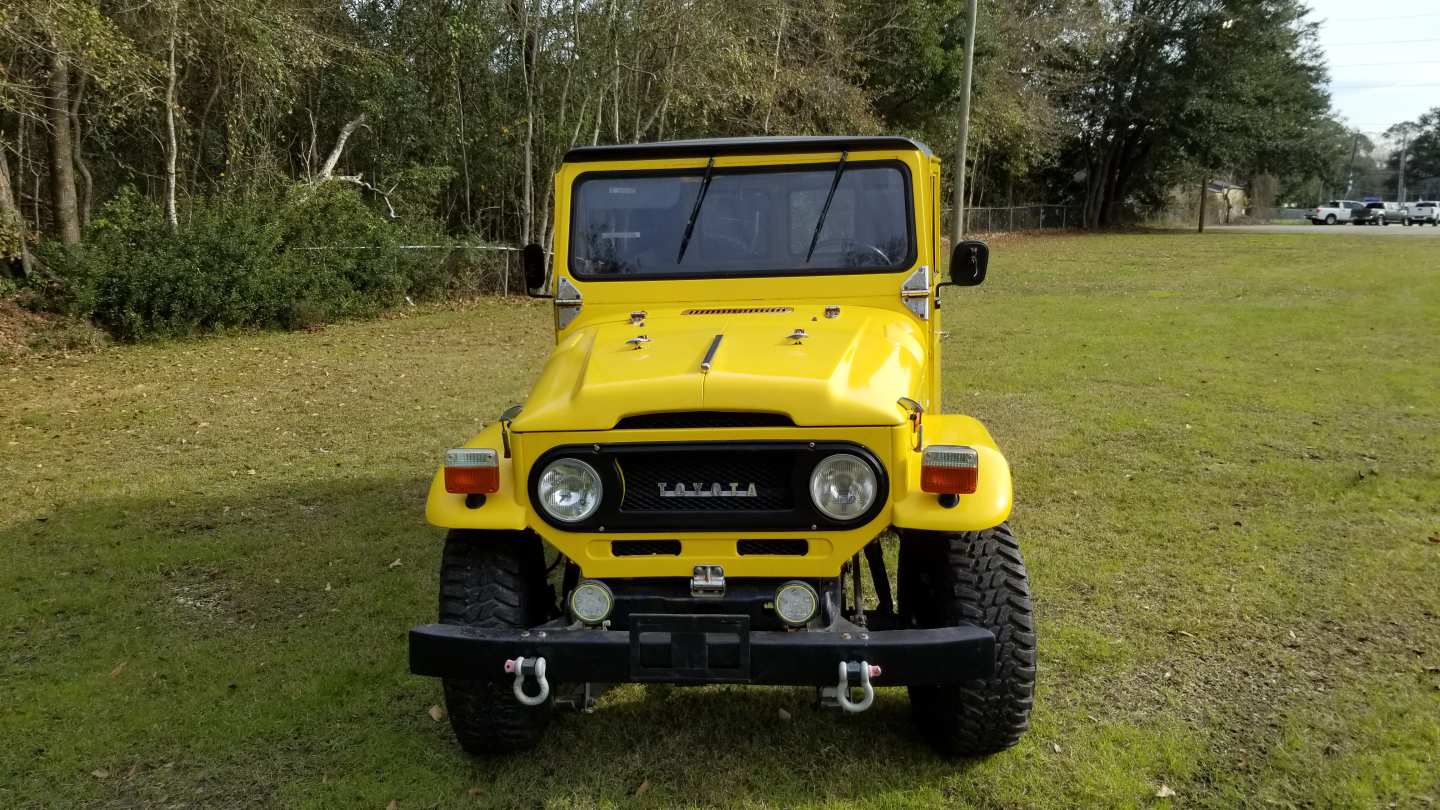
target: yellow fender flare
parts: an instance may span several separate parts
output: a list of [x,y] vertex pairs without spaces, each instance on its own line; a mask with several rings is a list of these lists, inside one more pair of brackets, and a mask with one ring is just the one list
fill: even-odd
[[979,457],[979,475],[976,492],[960,496],[957,504],[951,508],[942,507],[936,494],[922,492],[920,486],[921,453],[913,448],[913,432],[898,430],[894,457],[897,461],[893,489],[892,525],[898,528],[934,531],[977,531],[991,528],[1005,521],[1010,514],[1013,497],[1011,473],[1008,463],[984,425],[970,416],[926,414],[923,419],[923,440],[926,445],[965,445],[975,448]]
[[527,527],[525,506],[522,500],[525,490],[524,482],[517,481],[513,459],[504,456],[501,424],[497,423],[488,426],[463,446],[477,448],[494,448],[499,454],[499,492],[487,495],[485,505],[472,509],[465,504],[466,495],[448,493],[444,487],[443,465],[437,472],[431,483],[426,504],[426,521],[441,528],[519,530]]

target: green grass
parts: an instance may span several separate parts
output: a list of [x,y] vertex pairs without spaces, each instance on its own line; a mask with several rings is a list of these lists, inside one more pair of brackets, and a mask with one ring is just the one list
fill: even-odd
[[855,718],[811,709],[812,691],[780,688],[615,689],[592,716],[562,716],[535,755],[498,761],[468,761],[427,709],[440,702],[438,683],[406,674],[405,630],[433,616],[440,533],[422,524],[422,493],[440,453],[522,398],[549,346],[548,309],[537,303],[491,301],[302,333],[230,337],[22,360],[0,368],[0,807],[297,805],[304,807],[628,806],[1003,807],[1149,806],[1426,807],[1440,799],[1440,272],[1433,240],[1163,234],[1047,238],[997,245],[987,286],[946,292],[946,405],[984,419],[1014,462],[1018,505],[1013,519],[1029,557],[1039,619],[1041,679],[1032,730],[1013,751],[959,764],[936,758],[911,734],[903,690],[883,690],[874,710]]

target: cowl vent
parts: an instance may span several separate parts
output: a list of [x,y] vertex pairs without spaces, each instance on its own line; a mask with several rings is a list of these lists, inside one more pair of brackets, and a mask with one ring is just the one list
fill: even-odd
[[737,307],[735,308],[716,308],[688,309],[683,311],[682,315],[690,316],[707,315],[771,314],[785,314],[793,312],[793,307]]

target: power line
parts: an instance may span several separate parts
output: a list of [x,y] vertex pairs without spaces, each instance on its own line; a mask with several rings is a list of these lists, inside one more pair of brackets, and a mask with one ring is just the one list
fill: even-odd
[[1395,62],[1355,63],[1332,64],[1328,67],[1335,68],[1381,67],[1392,67],[1421,65],[1432,64],[1440,64],[1440,60],[1407,60],[1409,61]]
[[1440,17],[1440,13],[1425,13],[1421,14],[1399,15],[1379,17],[1363,17],[1323,18],[1321,23],[1340,22],[1386,21],[1393,20],[1397,20]]
[[1361,42],[1321,43],[1322,47],[1328,48],[1333,47],[1358,46],[1400,44],[1418,44],[1440,42],[1440,38],[1427,38],[1426,39],[1398,40],[1366,41]]
[[1350,90],[1377,89],[1415,88],[1440,86],[1440,82],[1395,83],[1375,82],[1338,82],[1332,80],[1331,84],[1337,89]]

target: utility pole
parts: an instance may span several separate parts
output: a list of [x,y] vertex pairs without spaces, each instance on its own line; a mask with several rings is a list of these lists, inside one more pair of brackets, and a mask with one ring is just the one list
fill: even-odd
[[1343,196],[1347,198],[1351,196],[1354,184],[1354,166],[1358,150],[1358,141],[1360,134],[1358,130],[1354,132],[1352,143],[1352,152],[1347,170],[1347,184]]
[[1398,184],[1397,183],[1398,197],[1397,202],[1403,205],[1406,201],[1407,192],[1405,179],[1408,143],[1408,129],[1402,131],[1402,146],[1399,163]]
[[977,11],[977,0],[969,0],[960,113],[960,129],[954,169],[951,240],[952,248],[964,238],[966,158],[967,153],[970,107]]

